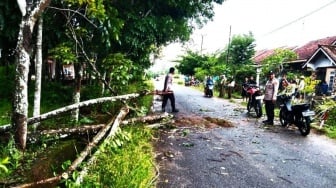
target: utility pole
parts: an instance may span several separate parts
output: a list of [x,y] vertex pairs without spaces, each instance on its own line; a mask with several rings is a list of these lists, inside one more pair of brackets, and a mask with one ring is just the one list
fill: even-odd
[[204,35],[202,33],[201,38],[201,47],[200,52],[202,56],[203,52],[202,54],[203,51],[203,43]]
[[226,58],[228,64],[229,60],[228,62],[229,58],[230,49],[229,51],[231,40],[231,26],[230,24],[229,33],[229,39],[227,51],[227,57]]

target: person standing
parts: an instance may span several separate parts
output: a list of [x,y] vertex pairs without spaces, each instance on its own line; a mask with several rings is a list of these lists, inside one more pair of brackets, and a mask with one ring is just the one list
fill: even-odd
[[289,82],[288,82],[286,73],[284,73],[283,72],[282,77],[279,82],[279,89],[277,90],[282,91],[286,89],[286,88],[289,84]]
[[256,85],[256,81],[255,81],[253,76],[250,76],[250,78],[248,82],[250,85]]
[[169,73],[166,75],[164,83],[163,94],[162,111],[163,112],[165,112],[165,108],[169,98],[171,104],[172,110],[172,112],[178,112],[178,111],[175,106],[175,97],[174,95],[172,85],[173,87],[173,76],[175,72],[175,68],[173,67],[172,66],[169,70]]
[[248,94],[246,90],[249,84],[249,78],[247,77],[245,77],[244,83],[242,85],[242,93],[241,94],[243,101],[246,101],[247,103],[248,99]]
[[304,98],[304,94],[305,82],[305,78],[304,76],[300,76],[300,80],[298,84],[298,97],[300,102],[302,102],[302,101]]
[[226,78],[224,74],[223,76],[222,74],[221,79],[219,83],[219,88],[220,86],[219,93],[219,97],[222,97],[220,98],[224,97],[224,89],[226,82]]
[[228,88],[228,99],[232,99],[231,98],[233,91],[233,90],[235,86],[235,82],[233,77],[231,77],[229,81]]
[[269,77],[268,81],[266,83],[265,88],[265,92],[264,99],[265,107],[267,118],[267,120],[263,121],[263,123],[269,125],[273,125],[274,123],[274,111],[279,85],[278,81],[275,77],[275,75],[273,71],[270,71],[268,75]]
[[321,94],[324,96],[328,94],[328,85],[326,81],[324,79],[323,82],[322,82],[320,87],[321,91]]

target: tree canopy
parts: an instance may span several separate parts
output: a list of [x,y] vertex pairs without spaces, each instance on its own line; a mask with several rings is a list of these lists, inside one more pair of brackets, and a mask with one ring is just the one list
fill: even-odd
[[[197,79],[202,79],[208,75],[214,76],[225,75],[231,77],[237,77],[238,79],[242,79],[246,76],[250,76],[252,73],[254,68],[253,65],[252,58],[255,52],[254,48],[255,46],[254,42],[255,40],[251,32],[250,34],[237,35],[233,36],[231,43],[226,45],[226,46],[222,52],[211,54],[210,55],[200,54],[198,52],[188,51],[186,55],[182,56],[180,60],[176,61],[180,64],[177,65],[178,70],[183,74],[188,75],[196,75]],[[237,76],[237,72],[244,73]]]
[[[127,86],[130,81],[140,81],[144,70],[150,67],[150,55],[159,51],[158,48],[174,41],[184,42],[188,40],[195,26],[204,24],[214,16],[214,3],[222,4],[223,0],[206,0],[202,1],[194,0],[189,1],[179,0],[155,1],[157,0],[139,1],[127,0],[123,1],[57,0],[47,0],[17,1],[19,7],[8,0],[1,1],[0,24],[0,47],[4,52],[4,56],[1,56],[1,62],[16,63],[16,73],[12,122],[16,131],[16,139],[24,150],[27,133],[28,101],[28,88],[29,74],[34,71],[34,53],[37,49],[37,37],[35,25],[39,18],[43,19],[43,53],[44,58],[52,56],[56,65],[55,75],[63,74],[62,65],[67,64],[74,64],[76,77],[76,92],[79,92],[82,68],[88,64],[91,72],[107,85],[109,83],[117,90]],[[15,53],[16,60],[8,58]],[[115,82],[107,82],[103,79],[115,80]],[[3,43],[12,44],[4,47]],[[14,11],[18,13],[12,16]],[[107,73],[107,77],[101,76]]]

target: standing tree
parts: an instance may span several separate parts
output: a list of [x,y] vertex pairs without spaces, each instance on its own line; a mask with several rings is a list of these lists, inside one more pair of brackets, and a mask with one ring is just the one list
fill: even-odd
[[27,85],[28,81],[28,76],[30,60],[30,55],[32,47],[31,43],[33,30],[36,22],[44,10],[50,2],[50,0],[41,0],[32,5],[27,5],[24,0],[17,0],[18,4],[20,8],[22,15],[22,19],[20,24],[20,28],[18,36],[17,47],[17,52],[16,59],[17,57],[16,76],[15,81],[16,83],[14,95],[13,109],[12,120],[12,124],[14,128],[15,134],[14,138],[20,149],[24,150],[26,146],[27,130],[28,106],[28,89]]
[[[66,42],[69,42],[69,38],[73,39],[71,46],[78,56],[77,62],[83,62],[83,58],[90,65],[92,70],[100,77],[98,70],[104,70],[103,61],[109,54],[114,54],[118,53],[125,54],[125,58],[132,61],[133,80],[138,80],[146,68],[149,68],[150,64],[149,56],[154,51],[153,46],[158,47],[177,41],[187,41],[194,27],[193,23],[202,24],[211,19],[214,15],[213,7],[215,3],[221,4],[224,0],[207,0],[201,1],[195,0],[187,1],[183,0],[171,1],[162,1],[150,0],[145,2],[129,0],[121,1],[96,1],[84,0],[80,1],[74,0],[53,0],[53,5],[61,5],[62,8],[51,7],[45,12],[44,23],[49,23],[43,27],[45,32],[49,34],[44,36],[43,44],[46,44],[44,52]],[[22,18],[17,39],[16,56],[17,61],[16,74],[15,94],[13,104],[12,124],[15,132],[15,140],[18,144],[20,148],[24,150],[26,146],[27,126],[28,104],[28,87],[27,87],[33,30],[36,22],[44,11],[50,4],[51,0],[38,0],[28,1],[35,3],[26,5],[25,0],[17,0],[19,6],[22,13]],[[55,12],[61,10],[67,19],[60,19]],[[4,3],[11,4],[12,2],[8,0]],[[72,11],[64,10],[72,8]]]
[[284,63],[287,62],[297,59],[297,54],[293,51],[289,49],[285,49],[280,48],[276,49],[275,49],[274,53],[266,58],[262,61],[263,69],[263,71],[264,73],[269,71],[270,70],[276,71],[276,73],[279,73],[283,71],[284,69]]
[[254,47],[255,49],[255,40],[251,32],[250,34],[238,35],[234,35],[232,38],[231,42],[226,48],[220,56],[219,58],[225,62],[229,65],[231,71],[230,74],[232,75],[236,75],[236,71],[245,66],[246,65],[252,65],[252,62],[253,63],[251,59],[253,56],[255,52]]
[[[41,115],[40,114],[40,110],[41,92],[42,72],[42,61],[43,63],[42,56],[42,37],[43,23],[43,19],[42,16],[39,20],[38,24],[38,28],[37,33],[38,31],[37,38],[36,50],[35,65],[35,84],[34,103],[33,116]],[[34,123],[34,131],[35,131],[38,124],[37,122],[35,125]]]

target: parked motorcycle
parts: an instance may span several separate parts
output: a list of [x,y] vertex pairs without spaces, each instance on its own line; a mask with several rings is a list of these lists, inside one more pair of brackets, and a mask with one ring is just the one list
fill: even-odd
[[248,112],[254,111],[256,113],[256,117],[259,118],[262,116],[262,103],[261,105],[262,99],[263,97],[261,92],[259,88],[259,86],[250,84],[248,85],[246,85],[244,89],[245,89],[246,92],[248,97],[247,108]]
[[307,136],[310,132],[310,124],[312,119],[311,117],[315,115],[315,112],[310,110],[310,105],[306,103],[302,104],[297,104],[293,105],[291,104],[291,100],[294,95],[282,94],[283,95],[279,95],[277,99],[280,103],[280,111],[279,116],[280,122],[282,126],[286,126],[289,124],[295,124],[298,128],[302,136]]
[[207,84],[205,88],[205,91],[204,92],[206,97],[213,97],[213,94],[214,84]]

